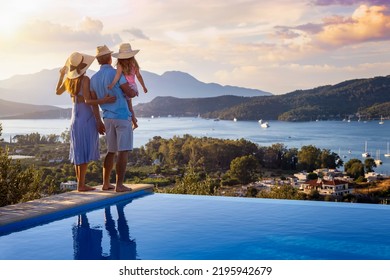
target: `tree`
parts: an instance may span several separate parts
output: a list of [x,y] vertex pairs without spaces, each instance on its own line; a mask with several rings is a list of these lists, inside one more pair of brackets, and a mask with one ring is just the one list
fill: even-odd
[[340,159],[339,155],[333,152],[332,152],[328,149],[323,149],[320,154],[321,166],[323,168],[329,168],[334,169],[343,165],[343,161]]
[[373,172],[374,172],[374,168],[377,167],[377,166],[374,159],[372,158],[366,158],[364,162],[364,166],[366,173]]
[[[41,182],[42,172],[36,170],[33,166],[23,167],[19,160],[15,161],[10,158],[7,150],[0,147],[0,207],[21,202],[27,201],[41,197],[42,191],[42,186]],[[0,136],[1,138],[2,127],[0,124]]]
[[41,197],[42,190],[41,189],[41,172],[35,170],[33,166],[25,168],[21,165],[20,161],[13,161],[9,156],[7,150],[0,149],[0,207],[21,202],[23,202]]
[[47,142],[49,144],[54,144],[59,143],[59,136],[55,134],[50,134],[46,136]]
[[62,138],[64,143],[69,144],[70,142],[70,131],[67,129],[61,133],[61,138]]
[[344,169],[347,174],[352,177],[356,179],[360,177],[360,176],[364,176],[364,166],[362,162],[358,159],[351,159],[344,165]]
[[272,187],[270,191],[262,191],[258,193],[257,197],[265,198],[280,199],[289,199],[302,200],[306,198],[306,194],[300,192],[295,188],[291,186],[287,185],[284,185],[276,187]]
[[298,155],[298,163],[300,167],[301,170],[306,170],[310,172],[320,167],[321,165],[321,150],[318,148],[312,145],[307,145],[309,146],[304,146],[299,150]]
[[265,148],[263,159],[264,164],[267,168],[271,168],[275,169],[277,168],[281,168],[282,164],[282,156],[285,152],[286,154],[286,149],[284,145],[282,144],[276,143],[278,144],[274,144],[269,147]]
[[311,172],[307,174],[307,180],[314,180],[318,179],[318,174],[313,172]]
[[259,166],[258,162],[254,156],[252,155],[246,155],[248,156],[244,156],[236,158],[231,162],[229,171],[229,175],[233,178],[234,178],[238,179],[240,183],[245,184],[246,184],[253,181],[257,178],[257,171]]
[[207,176],[203,181],[198,174],[193,169],[189,169],[181,180],[175,184],[174,188],[166,188],[156,191],[161,192],[180,194],[204,195],[213,195],[217,187],[217,183]]

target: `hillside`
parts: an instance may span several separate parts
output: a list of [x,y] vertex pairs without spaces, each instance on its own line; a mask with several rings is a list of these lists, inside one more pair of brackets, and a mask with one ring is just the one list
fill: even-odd
[[[138,117],[163,116],[196,116],[200,115],[205,118],[252,120],[264,119],[269,120],[298,121],[309,121],[319,119],[323,120],[351,118],[372,119],[378,119],[382,116],[386,119],[390,119],[390,76],[359,79],[345,81],[335,85],[329,85],[307,90],[299,90],[282,95],[272,96],[262,96],[248,97],[232,95],[224,95],[216,97],[194,98],[181,98],[170,96],[157,96],[150,102],[136,104],[134,108]],[[11,116],[15,118],[40,118],[63,117],[70,113],[56,107],[43,107],[0,100],[0,117]],[[164,80],[171,85],[168,78],[179,77],[174,73],[168,73]],[[192,83],[197,84],[191,77],[187,77]],[[178,79],[182,82],[187,79]],[[192,88],[196,88],[193,84]]]
[[236,105],[247,101],[248,97],[228,96],[219,96],[221,97],[205,98],[189,98],[161,97],[157,97],[149,103],[139,104],[134,107],[138,117],[149,117],[153,115],[160,116],[166,116],[170,115],[179,116],[192,116],[203,115],[216,110],[226,109]]
[[367,119],[379,119],[381,115],[387,119],[390,117],[390,76],[379,77],[346,81],[332,86],[328,85],[308,90],[299,90],[282,95],[272,96],[237,98],[226,97],[222,98],[196,100],[188,99],[157,99],[148,104],[140,104],[134,107],[139,116],[162,115],[166,113],[173,115],[196,115],[200,113],[203,117],[212,118],[231,119],[235,118],[249,120],[265,119],[270,120],[297,121],[307,121],[319,119],[342,119],[347,117]]
[[[33,114],[41,115],[43,111],[44,112],[51,111],[53,112],[53,116],[56,115],[60,116],[59,111],[63,110],[59,108],[54,106],[44,105],[34,105],[22,103],[13,102],[0,99],[0,118],[4,119],[7,118],[15,118],[15,116],[25,115],[27,116]],[[28,118],[30,117],[25,117]]]
[[[160,75],[145,71],[141,71],[149,93],[144,94],[140,86],[141,91],[139,96],[133,100],[133,104],[144,103],[149,102],[159,96],[171,96],[181,98],[189,98],[212,97],[225,95],[248,96],[260,96],[271,95],[270,93],[255,89],[231,86],[224,86],[214,83],[205,83],[198,80],[189,74],[177,71],[170,71]],[[58,75],[59,69],[53,69],[51,70],[43,70],[38,73],[26,75],[18,75],[8,79],[0,81],[0,99],[17,102],[41,105],[69,105],[71,101],[68,93],[60,96],[55,95],[55,89],[58,79]],[[87,71],[87,75],[91,77],[95,73],[92,71]]]

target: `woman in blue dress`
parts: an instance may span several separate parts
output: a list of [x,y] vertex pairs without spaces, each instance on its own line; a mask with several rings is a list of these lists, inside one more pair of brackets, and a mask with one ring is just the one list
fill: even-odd
[[86,185],[85,178],[89,162],[99,159],[100,155],[99,150],[99,133],[104,135],[104,125],[100,117],[99,110],[97,104],[110,103],[115,101],[115,97],[108,95],[101,99],[95,100],[91,99],[90,86],[90,79],[85,73],[96,57],[76,52],[74,52],[67,60],[65,66],[60,69],[60,75],[55,94],[59,95],[66,91],[70,94],[73,103],[72,114],[70,129],[70,152],[69,157],[71,162],[75,165],[75,169],[77,181],[77,191],[90,191],[96,189]]

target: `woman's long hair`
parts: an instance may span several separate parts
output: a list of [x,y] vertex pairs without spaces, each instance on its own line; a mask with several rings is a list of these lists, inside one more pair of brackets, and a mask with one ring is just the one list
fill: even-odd
[[84,75],[81,75],[80,77],[73,79],[66,78],[64,84],[66,91],[70,93],[72,97],[76,96],[79,93],[81,86],[82,79]]

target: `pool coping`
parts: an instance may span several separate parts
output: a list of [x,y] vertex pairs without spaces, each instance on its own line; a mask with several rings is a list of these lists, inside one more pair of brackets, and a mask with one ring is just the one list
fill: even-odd
[[133,190],[126,192],[104,191],[101,185],[96,187],[97,190],[85,192],[72,191],[60,194],[50,196],[22,203],[0,207],[0,234],[25,228],[54,219],[56,219],[77,213],[106,205],[111,203],[153,193],[153,184],[125,184]]

